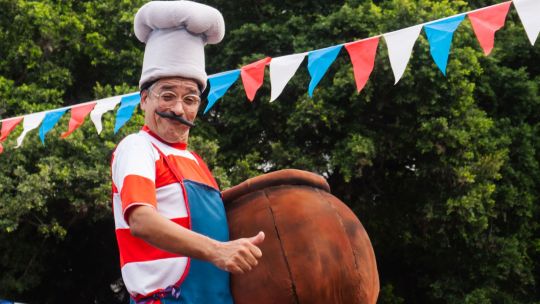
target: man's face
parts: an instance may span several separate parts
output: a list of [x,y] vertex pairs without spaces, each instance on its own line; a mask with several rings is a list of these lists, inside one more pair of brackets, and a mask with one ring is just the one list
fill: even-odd
[[170,78],[160,79],[147,90],[143,91],[141,95],[141,107],[145,113],[145,123],[149,129],[164,140],[170,143],[187,142],[189,134],[189,127],[175,120],[159,116],[156,111],[173,114],[191,122],[195,120],[200,104],[200,92],[196,82],[192,80],[178,77]]

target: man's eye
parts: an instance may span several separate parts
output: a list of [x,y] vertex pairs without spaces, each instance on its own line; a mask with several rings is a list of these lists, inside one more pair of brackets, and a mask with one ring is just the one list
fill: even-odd
[[168,93],[164,93],[166,94],[162,94],[161,97],[164,101],[170,102],[176,100],[176,95]]
[[190,96],[185,96],[184,98],[184,102],[189,105],[192,105],[198,103],[199,99],[198,97],[193,95],[188,95]]

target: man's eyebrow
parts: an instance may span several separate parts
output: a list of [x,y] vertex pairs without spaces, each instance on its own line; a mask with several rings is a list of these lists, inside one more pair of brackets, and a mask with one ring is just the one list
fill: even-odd
[[188,93],[191,94],[200,95],[200,91],[198,89],[192,88],[188,88]]
[[[174,90],[178,88],[178,86],[174,85],[164,85],[159,88],[161,90]],[[193,94],[200,95],[200,91],[198,89],[189,87],[188,86],[187,90],[189,94]]]
[[172,90],[176,88],[176,86],[172,85],[164,85],[158,88],[161,90]]

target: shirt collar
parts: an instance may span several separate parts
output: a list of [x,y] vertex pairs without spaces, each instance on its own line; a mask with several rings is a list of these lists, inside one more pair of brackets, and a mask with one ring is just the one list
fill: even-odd
[[161,142],[171,147],[182,150],[186,150],[187,148],[187,143],[182,142],[172,143],[167,142],[160,137],[156,134],[150,130],[148,126],[144,125],[142,129],[142,131],[147,132],[147,133]]

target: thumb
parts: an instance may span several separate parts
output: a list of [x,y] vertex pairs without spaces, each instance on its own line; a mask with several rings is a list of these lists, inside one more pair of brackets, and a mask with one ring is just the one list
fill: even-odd
[[263,231],[260,231],[257,235],[248,239],[252,244],[257,245],[261,244],[264,240],[265,239],[265,235]]

